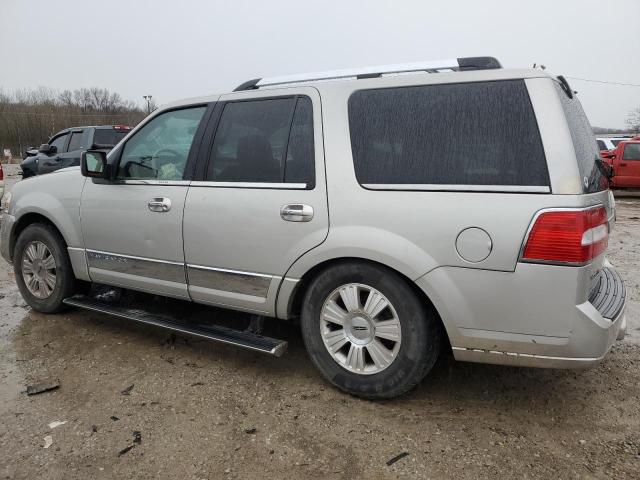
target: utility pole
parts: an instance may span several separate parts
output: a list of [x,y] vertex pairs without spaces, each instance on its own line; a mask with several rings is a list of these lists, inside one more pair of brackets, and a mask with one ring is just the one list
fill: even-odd
[[147,114],[149,115],[151,112],[151,103],[152,95],[145,95],[142,97],[146,100],[147,104]]

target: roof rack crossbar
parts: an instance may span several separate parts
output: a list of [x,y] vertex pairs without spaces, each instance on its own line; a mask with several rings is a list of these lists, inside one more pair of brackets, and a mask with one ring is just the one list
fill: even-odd
[[251,80],[240,85],[234,91],[248,90],[268,86],[326,80],[335,80],[349,78],[356,78],[360,79],[380,77],[385,74],[393,74],[417,72],[437,73],[441,71],[461,71],[495,69],[501,68],[500,63],[493,57],[462,57],[464,58],[448,59],[437,61],[419,62],[348,69],[320,72],[272,77]]

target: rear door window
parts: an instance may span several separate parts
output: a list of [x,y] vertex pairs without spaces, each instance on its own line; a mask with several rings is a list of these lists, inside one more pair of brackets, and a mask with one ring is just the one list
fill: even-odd
[[535,117],[525,84],[522,80],[436,85],[356,91],[349,99],[349,121],[352,150],[357,179],[362,185],[428,185],[436,189],[463,189],[465,185],[476,191],[475,186],[489,186],[489,191],[501,186],[549,187],[549,179],[545,156]]
[[314,149],[312,107],[311,100],[307,97],[288,97],[284,98],[229,102],[225,105],[215,135],[208,163],[206,180],[216,182],[277,183],[294,183],[305,184],[307,188],[314,188]]
[[72,132],[71,137],[68,149],[69,152],[72,152],[80,150],[82,146],[82,139],[83,133],[84,132],[81,131],[77,132]]

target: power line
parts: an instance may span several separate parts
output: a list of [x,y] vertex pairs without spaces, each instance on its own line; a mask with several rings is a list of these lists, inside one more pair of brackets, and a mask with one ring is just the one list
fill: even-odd
[[141,114],[137,112],[118,114],[80,114],[54,113],[47,113],[25,112],[18,112],[4,111],[0,111],[0,114],[26,115],[39,116],[60,116],[83,117],[118,117],[134,115],[138,115]]
[[566,76],[565,78],[569,79],[582,81],[595,83],[606,84],[616,85],[623,86],[640,87],[640,84],[628,83],[616,82],[600,80],[588,79],[576,77]]

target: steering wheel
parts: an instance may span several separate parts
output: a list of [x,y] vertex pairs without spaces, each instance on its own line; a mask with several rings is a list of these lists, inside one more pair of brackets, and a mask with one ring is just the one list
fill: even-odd
[[159,157],[162,156],[168,156],[179,157],[179,153],[174,150],[166,148],[162,148],[153,154],[153,158]]

